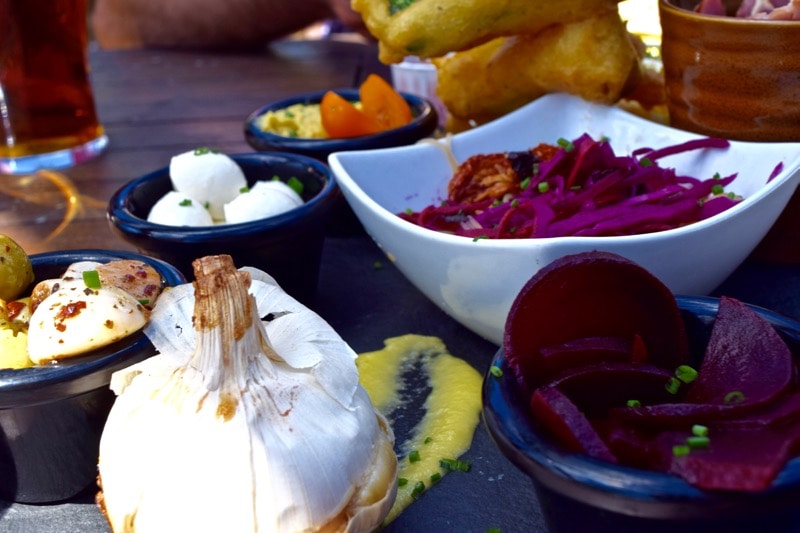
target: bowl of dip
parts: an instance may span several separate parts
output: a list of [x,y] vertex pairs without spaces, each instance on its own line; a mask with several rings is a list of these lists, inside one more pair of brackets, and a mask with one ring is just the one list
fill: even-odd
[[[65,500],[83,491],[93,484],[97,474],[97,457],[100,435],[115,395],[108,387],[112,373],[153,355],[157,352],[141,330],[120,340],[82,355],[60,359],[53,363],[29,366],[24,368],[0,369],[0,499],[28,503],[44,503]],[[23,294],[30,294],[34,285],[41,281],[60,278],[69,266],[81,262],[107,263],[119,260],[143,263],[152,267],[161,279],[162,288],[186,283],[180,271],[163,261],[131,252],[95,250],[71,250],[30,255],[35,280]],[[37,333],[29,331],[29,337]]]
[[[322,126],[319,109],[319,105],[327,90],[298,95],[266,105],[254,111],[246,120],[244,126],[245,140],[257,151],[284,151],[305,155],[325,162],[332,152],[382,148],[409,145],[432,135],[438,126],[438,114],[433,104],[426,99],[407,93],[400,93],[411,108],[412,117],[410,122],[400,127],[368,135],[344,138],[328,138]],[[359,91],[355,89],[335,89],[336,93],[351,102],[359,102]]]

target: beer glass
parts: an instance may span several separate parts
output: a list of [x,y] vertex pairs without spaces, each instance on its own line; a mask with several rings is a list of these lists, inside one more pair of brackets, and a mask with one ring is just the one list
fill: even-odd
[[0,0],[0,173],[30,173],[43,168],[64,168],[93,157],[103,150],[108,140],[97,116],[88,71],[87,42],[87,18],[88,0]]

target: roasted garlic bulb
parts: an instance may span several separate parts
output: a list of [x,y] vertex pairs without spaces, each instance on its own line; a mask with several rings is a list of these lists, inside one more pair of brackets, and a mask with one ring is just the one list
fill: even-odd
[[183,531],[372,531],[383,521],[395,498],[397,461],[390,427],[359,383],[354,352],[324,320],[283,292],[271,277],[255,269],[236,270],[229,256],[211,256],[194,261],[196,282],[174,288],[162,295],[145,330],[161,354],[113,375],[111,387],[118,395],[102,435],[99,461],[100,503],[114,532]]

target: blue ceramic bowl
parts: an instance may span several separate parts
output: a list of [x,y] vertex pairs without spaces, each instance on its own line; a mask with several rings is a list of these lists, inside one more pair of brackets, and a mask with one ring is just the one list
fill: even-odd
[[149,211],[159,198],[172,189],[168,166],[131,181],[115,193],[110,200],[107,214],[112,228],[119,236],[145,254],[156,257],[176,266],[189,279],[194,279],[191,261],[204,256],[223,254],[231,255],[236,265],[258,268],[272,275],[289,294],[306,303],[315,295],[327,220],[338,190],[327,166],[314,159],[295,154],[283,153],[250,153],[231,156],[242,169],[250,186],[259,180],[268,180],[276,176],[285,181],[294,176],[304,184],[303,205],[282,214],[250,222],[203,227],[180,227],[157,224],[146,221]]
[[[338,139],[317,139],[290,137],[264,132],[257,124],[257,118],[269,111],[276,111],[297,104],[319,104],[326,91],[318,91],[289,98],[264,106],[253,112],[246,120],[244,126],[245,140],[257,151],[283,151],[305,155],[326,163],[329,155],[335,152],[373,149],[395,147],[413,144],[421,139],[432,136],[438,126],[438,115],[432,103],[425,99],[408,93],[401,93],[412,109],[412,121],[401,127],[371,135]],[[363,232],[363,228],[348,205],[341,192],[337,190],[335,205],[328,232],[333,235],[347,235]],[[358,89],[337,89],[336,92],[348,100],[355,101],[359,98]]]
[[[769,490],[757,494],[701,491],[678,477],[662,473],[620,466],[565,451],[550,441],[528,417],[526,399],[520,399],[513,387],[513,380],[486,375],[483,387],[483,417],[490,434],[499,448],[512,462],[532,479],[543,514],[551,532],[591,531],[596,532],[710,532],[797,531],[800,523],[800,457],[788,463]],[[703,353],[718,306],[718,299],[705,297],[677,297],[686,324],[693,353]],[[800,323],[763,309],[754,307],[783,337],[796,354],[800,348]],[[491,363],[505,370],[504,376],[511,376],[501,349]]]
[[[319,91],[296,96],[263,106],[252,113],[244,123],[245,140],[255,149],[261,151],[283,151],[305,155],[326,162],[329,155],[334,152],[383,148],[407,145],[432,135],[438,126],[438,116],[435,108],[428,100],[406,93],[401,93],[411,107],[413,117],[411,122],[401,127],[371,135],[340,139],[316,139],[289,137],[265,132],[258,127],[257,118],[269,111],[276,111],[297,104],[319,104],[326,91]],[[355,101],[359,98],[357,89],[336,89],[337,93],[348,100]]]
[[[90,486],[95,481],[99,438],[115,396],[108,387],[112,373],[143,360],[155,354],[156,350],[142,331],[86,356],[72,358],[59,363],[14,370],[0,370],[0,499],[31,503],[53,502],[70,498]],[[30,256],[36,282],[59,277],[71,263],[82,261],[107,262],[120,259],[139,260],[152,265],[162,277],[164,286],[173,286],[186,282],[181,273],[170,265],[161,261],[130,252],[91,250],[72,250],[37,254]]]

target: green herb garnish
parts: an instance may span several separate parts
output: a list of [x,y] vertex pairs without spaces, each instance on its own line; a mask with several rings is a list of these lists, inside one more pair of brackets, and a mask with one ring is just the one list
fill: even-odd
[[89,270],[82,273],[83,280],[86,286],[91,289],[100,289],[102,285],[100,280],[99,273],[95,270]]
[[494,378],[499,378],[503,376],[503,371],[499,366],[493,365],[491,366],[490,366],[489,370],[492,376],[496,377]]
[[410,463],[414,463],[420,461],[421,457],[419,451],[415,450],[414,450],[409,453],[408,458]]
[[440,467],[447,471],[455,471],[468,472],[471,468],[471,464],[467,461],[463,461],[456,459],[448,459],[444,458],[439,461]]
[[192,204],[192,200],[187,198],[181,200],[178,205],[181,206],[191,206]]
[[420,481],[418,481],[414,486],[411,493],[412,498],[416,499],[417,498],[425,491],[425,486],[424,482]]
[[682,382],[687,384],[692,382],[698,377],[698,373],[695,369],[688,365],[681,365],[676,368],[675,372],[675,376]]

